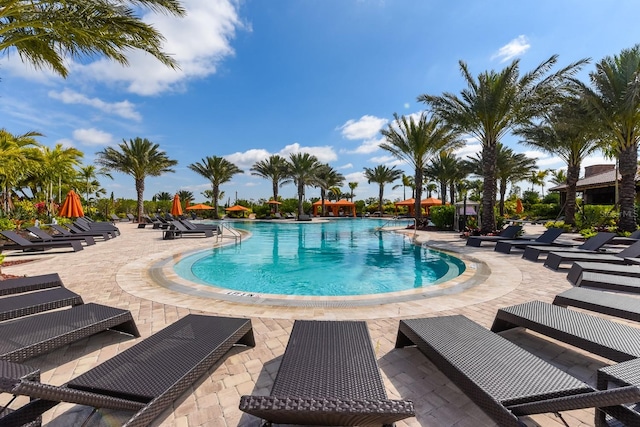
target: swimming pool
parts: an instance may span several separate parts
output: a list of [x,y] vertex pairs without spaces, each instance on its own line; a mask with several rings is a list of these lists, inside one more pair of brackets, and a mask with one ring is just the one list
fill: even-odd
[[465,269],[465,264],[457,258],[422,246],[414,245],[408,237],[397,233],[376,232],[376,228],[382,225],[385,221],[368,219],[343,219],[315,223],[255,222],[235,222],[234,227],[250,232],[253,236],[236,245],[228,245],[190,255],[177,262],[174,267],[176,274],[188,280],[244,293],[314,296],[343,296],[381,294],[425,287],[458,277]]

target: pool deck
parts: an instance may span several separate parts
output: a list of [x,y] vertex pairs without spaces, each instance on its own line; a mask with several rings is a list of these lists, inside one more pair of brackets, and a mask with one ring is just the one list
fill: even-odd
[[[396,426],[495,426],[493,422],[415,348],[394,349],[399,319],[457,314],[462,314],[489,328],[498,308],[536,299],[550,303],[556,294],[570,288],[565,270],[555,272],[544,268],[542,264],[523,260],[516,254],[506,255],[493,252],[493,244],[477,248],[467,247],[457,232],[417,232],[417,239],[432,247],[460,255],[471,266],[463,279],[472,281],[473,287],[443,285],[436,295],[416,295],[415,299],[387,304],[346,307],[326,307],[319,303],[305,306],[278,306],[243,304],[242,300],[224,301],[201,295],[198,285],[190,286],[173,277],[166,267],[168,259],[179,260],[184,253],[213,247],[215,238],[186,237],[174,240],[163,240],[159,230],[138,229],[136,224],[122,222],[116,224],[122,232],[120,237],[88,247],[77,253],[47,251],[42,255],[7,256],[6,261],[32,258],[36,261],[3,267],[4,274],[34,275],[58,272],[66,287],[82,295],[85,302],[95,302],[131,310],[143,339],[189,313],[200,313],[251,318],[256,340],[256,348],[234,348],[226,359],[215,367],[153,425],[184,427],[207,426],[261,426],[260,420],[238,411],[239,396],[246,394],[268,394],[285,348],[294,319],[339,320],[363,320],[367,322],[382,373],[390,398],[414,400],[417,414],[416,418],[398,422]],[[108,331],[24,363],[42,369],[42,383],[62,384],[134,344],[139,340]],[[610,361],[529,332],[514,330],[502,335],[593,386],[597,369],[609,365]],[[76,424],[75,417],[88,414],[86,408],[68,404],[61,404],[44,415],[43,425],[64,426]],[[566,411],[563,416],[570,426],[593,426],[594,410]],[[530,426],[563,426],[562,421],[551,413],[525,418]],[[119,414],[102,412],[92,418],[100,426],[118,425]],[[541,226],[525,225],[525,233],[536,234],[544,230]],[[165,265],[163,276],[159,281],[154,266]]]

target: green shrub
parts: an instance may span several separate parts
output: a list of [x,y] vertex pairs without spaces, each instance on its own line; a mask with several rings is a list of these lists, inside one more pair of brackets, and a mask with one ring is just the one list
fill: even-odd
[[589,228],[585,229],[581,229],[580,231],[580,234],[586,239],[587,239],[594,236],[599,232],[594,229],[595,228]]
[[609,227],[616,226],[618,215],[611,205],[586,205],[580,207],[576,215],[576,225],[580,230],[596,227]]
[[560,205],[555,204],[541,203],[531,205],[529,210],[530,216],[537,218],[554,218],[558,216],[560,212]]
[[542,200],[542,203],[549,204],[559,204],[560,202],[560,194],[556,192],[550,192],[552,193],[548,193]]
[[0,218],[0,230],[13,230],[16,228],[15,223],[11,220],[7,218]]
[[565,224],[565,222],[563,221],[549,221],[544,224],[545,228],[549,229],[550,228],[561,228],[566,232],[570,232],[572,228],[570,224]]
[[452,229],[454,221],[455,211],[455,206],[451,205],[442,205],[438,206],[434,206],[430,207],[430,212],[431,220],[437,228],[442,229]]

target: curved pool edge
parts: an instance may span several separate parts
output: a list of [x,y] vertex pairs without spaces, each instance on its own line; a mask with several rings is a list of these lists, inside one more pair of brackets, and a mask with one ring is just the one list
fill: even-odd
[[[177,254],[154,263],[149,267],[148,271],[151,278],[157,285],[165,289],[195,297],[211,299],[240,304],[266,306],[324,308],[338,308],[372,306],[408,302],[414,302],[418,300],[459,293],[472,288],[484,282],[492,272],[487,264],[471,256],[439,248],[429,247],[432,249],[460,259],[465,265],[465,271],[460,275],[441,283],[418,289],[376,294],[344,296],[311,296],[267,294],[237,291],[198,283],[184,278],[175,273],[173,266],[182,259],[201,251],[201,249]],[[415,244],[422,244],[418,240]]]

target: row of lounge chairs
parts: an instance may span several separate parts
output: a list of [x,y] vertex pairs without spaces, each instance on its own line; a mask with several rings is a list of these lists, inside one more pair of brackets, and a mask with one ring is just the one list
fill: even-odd
[[60,248],[68,248],[73,252],[83,250],[85,246],[95,245],[97,239],[108,240],[119,235],[119,229],[111,224],[107,223],[93,222],[83,218],[79,218],[74,222],[65,227],[55,224],[49,225],[54,233],[50,233],[38,227],[28,227],[27,230],[33,238],[28,238],[12,230],[2,230],[0,233],[8,242],[0,245],[0,252],[8,251],[34,252]]
[[[640,415],[624,405],[640,402],[640,387],[629,385],[608,390],[597,390],[512,343],[497,333],[520,325],[616,361],[635,361],[640,355],[640,329],[565,308],[569,296],[565,295],[554,305],[535,301],[499,310],[490,331],[462,315],[402,320],[399,325],[395,348],[416,346],[446,375],[500,426],[523,426],[523,415],[596,407],[596,419],[601,421],[606,413],[627,425],[640,425]],[[40,414],[62,401],[101,408],[125,410],[131,415],[123,425],[132,426],[148,425],[235,345],[255,346],[250,319],[189,315],[61,386],[42,384],[32,375],[37,369],[15,364],[51,349],[41,348],[26,357],[12,358],[4,352],[0,356],[0,391],[34,399],[0,419],[1,425],[20,425],[37,420]],[[272,423],[316,425],[388,425],[416,414],[412,401],[388,399],[366,324],[360,321],[296,321],[269,396],[246,395],[240,398],[240,410]],[[26,328],[4,327],[46,315],[39,314],[0,324],[0,336],[5,339],[18,331],[48,331],[52,326],[65,323],[60,319],[39,322]],[[60,279],[48,274],[37,281],[32,278],[24,278],[24,289],[50,290],[61,284]],[[10,296],[17,293],[18,283],[2,286]],[[604,367],[603,378],[615,378],[616,372]],[[50,312],[70,317],[72,308]],[[137,332],[131,319],[128,333]]]

